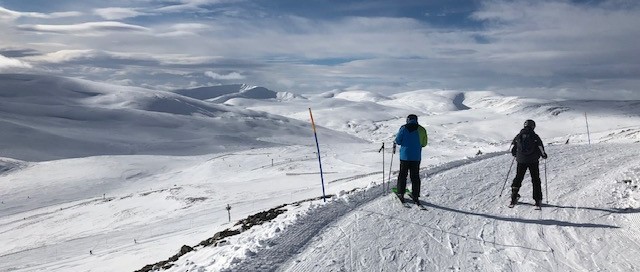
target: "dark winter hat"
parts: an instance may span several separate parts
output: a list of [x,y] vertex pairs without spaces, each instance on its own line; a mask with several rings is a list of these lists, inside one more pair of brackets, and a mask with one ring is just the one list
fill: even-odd
[[534,121],[529,119],[524,122],[524,127],[530,127],[531,129],[535,129],[536,125]]
[[418,119],[418,118],[415,114],[411,114],[407,116],[406,121],[407,123],[411,123],[412,121],[416,123],[417,123]]

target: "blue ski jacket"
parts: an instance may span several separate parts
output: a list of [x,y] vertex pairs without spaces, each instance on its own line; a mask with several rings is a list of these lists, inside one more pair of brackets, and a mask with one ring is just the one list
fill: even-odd
[[426,146],[428,142],[428,138],[427,133],[425,128],[418,124],[417,120],[408,120],[406,125],[401,126],[398,132],[394,141],[396,144],[401,146],[400,151],[400,160],[407,161],[421,161],[421,153],[422,147]]

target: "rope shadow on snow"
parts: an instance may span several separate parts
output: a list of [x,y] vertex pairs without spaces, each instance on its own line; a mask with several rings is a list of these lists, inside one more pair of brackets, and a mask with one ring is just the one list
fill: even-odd
[[[469,211],[465,211],[452,208],[446,207],[431,203],[426,202],[421,200],[422,205],[429,207],[446,211],[464,214],[469,215],[473,215],[495,220],[510,222],[516,222],[518,223],[533,224],[555,226],[568,227],[591,228],[620,228],[620,227],[612,225],[592,223],[575,223],[571,222],[552,219],[534,219],[518,218],[506,217],[495,215],[480,213]],[[611,212],[611,209],[606,211]]]
[[[640,213],[640,209],[628,208],[624,209],[616,208],[602,208],[592,207],[572,206],[568,206],[549,204],[544,204],[543,208],[544,207],[547,207],[561,209],[567,209],[584,210],[588,210],[604,212],[611,214],[623,214]],[[525,203],[531,205],[533,204],[527,203]]]

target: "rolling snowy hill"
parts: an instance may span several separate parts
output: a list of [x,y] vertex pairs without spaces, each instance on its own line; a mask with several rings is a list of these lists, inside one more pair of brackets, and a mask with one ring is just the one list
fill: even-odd
[[[639,190],[640,110],[638,101],[539,100],[482,92],[415,90],[387,96],[365,91],[333,91],[321,94],[290,95],[261,88],[243,89],[242,85],[165,92],[47,76],[4,74],[0,80],[0,271],[133,271],[177,256],[164,264],[171,271],[342,271],[487,271],[634,271],[640,264],[632,254],[640,249],[638,232],[640,200]],[[498,198],[512,158],[504,153],[525,119],[537,120],[537,131],[548,146],[548,205],[537,213],[525,204],[507,210],[505,198]],[[427,212],[402,207],[382,191],[382,182],[395,179],[389,176],[391,140],[408,113],[416,113],[429,133],[429,146],[423,151],[422,174]],[[315,142],[309,120],[309,107],[319,128],[319,139],[327,202],[323,202]],[[531,191],[525,178],[523,196]],[[387,144],[384,154],[377,152],[383,142]],[[391,170],[397,171],[397,154]],[[585,113],[588,119],[590,136],[586,129]]]
[[[308,143],[309,131],[307,123],[270,114],[205,102],[169,92],[155,91],[145,89],[102,84],[75,79],[30,75],[0,74],[0,119],[2,131],[0,138],[0,149],[5,157],[34,161],[98,155],[152,154],[165,155],[191,155],[268,146]],[[322,136],[329,140],[335,138],[341,141],[360,141],[355,138],[333,132]],[[286,138],[278,137],[284,133]]]

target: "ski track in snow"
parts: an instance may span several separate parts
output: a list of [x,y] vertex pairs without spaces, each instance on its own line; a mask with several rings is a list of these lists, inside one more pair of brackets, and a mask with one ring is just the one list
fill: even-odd
[[[317,211],[304,217],[267,243],[262,249],[225,271],[632,271],[640,268],[634,249],[640,248],[637,210],[626,210],[602,205],[611,201],[610,189],[615,185],[609,174],[638,165],[637,146],[603,144],[562,148],[549,147],[547,178],[550,201],[541,211],[534,211],[528,172],[521,190],[521,203],[512,209],[506,208],[513,171],[508,179],[502,199],[497,199],[512,157],[504,153],[490,154],[422,170],[422,191],[430,196],[422,199],[428,210],[423,212],[413,205],[410,209],[403,208],[392,194],[382,196],[381,184],[357,193],[347,199],[333,200]],[[541,161],[541,178],[545,192],[544,163]],[[615,157],[603,157],[599,154],[605,151]],[[602,176],[601,180],[585,179],[593,176]],[[597,173],[603,169],[612,169],[608,172]],[[459,203],[468,203],[460,208]],[[613,148],[617,151],[606,151]]]
[[[314,213],[305,217],[286,229],[284,234],[273,239],[273,241],[266,242],[271,247],[265,248],[226,271],[274,271],[288,261],[291,255],[298,253],[311,239],[337,219],[380,197],[383,193],[382,184],[364,191],[358,191],[347,200],[340,200],[329,202],[326,206]],[[504,154],[503,152],[496,154],[489,154],[470,159],[452,162],[436,167],[431,170],[421,169],[429,173],[436,173],[454,168],[475,161]],[[352,178],[363,178],[380,172],[363,175],[358,175]],[[389,194],[396,203],[395,196]]]

